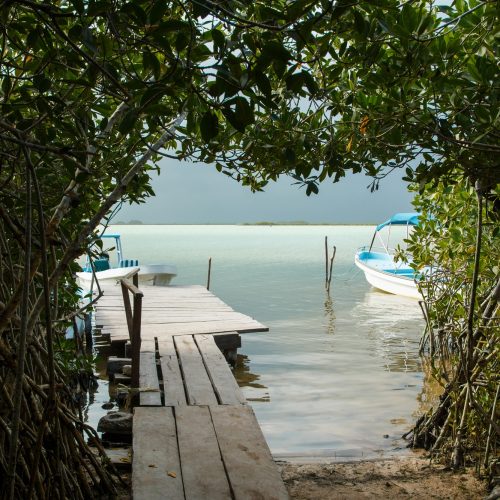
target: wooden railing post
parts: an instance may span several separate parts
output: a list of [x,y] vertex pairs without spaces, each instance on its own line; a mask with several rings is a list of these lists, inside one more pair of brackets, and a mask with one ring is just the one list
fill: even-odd
[[142,300],[143,294],[142,292],[134,294],[134,309],[132,333],[131,346],[132,369],[131,374],[131,384],[132,388],[139,388],[140,360],[141,338],[141,328],[142,306]]
[[132,335],[133,327],[131,303],[130,301],[129,292],[126,286],[125,280],[121,280],[121,286],[123,298],[127,324],[130,342],[132,342]]
[[[121,284],[128,327],[131,346],[132,369],[131,374],[131,388],[137,390],[140,384],[140,360],[141,338],[142,301],[143,293],[136,285],[129,282],[128,280],[122,279]],[[129,293],[133,294],[133,306],[132,308]],[[134,281],[136,281],[137,273],[134,277]],[[138,399],[133,396],[132,401]]]

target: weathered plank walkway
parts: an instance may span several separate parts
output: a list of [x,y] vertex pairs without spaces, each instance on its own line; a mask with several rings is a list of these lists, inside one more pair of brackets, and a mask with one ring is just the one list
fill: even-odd
[[[152,340],[156,337],[164,338],[175,335],[212,334],[222,332],[236,332],[240,333],[268,331],[268,328],[250,317],[235,311],[221,300],[202,286],[197,285],[158,287],[141,285],[141,290],[144,294],[142,312],[141,340]],[[100,298],[94,315],[96,327],[100,329],[102,334],[109,337],[111,344],[124,343],[130,340],[126,322],[121,287],[107,285],[104,290],[104,296]]]
[[[216,344],[213,334],[225,332],[231,335],[247,332],[266,331],[267,327],[247,316],[236,312],[202,286],[174,286],[164,287],[140,286],[143,294],[139,373],[139,388],[138,405],[134,410],[133,437],[132,486],[134,499],[245,499],[280,500],[289,497],[254,414],[237,384],[225,358]],[[96,308],[95,323],[115,343],[129,341],[129,334],[120,286],[107,286]]]

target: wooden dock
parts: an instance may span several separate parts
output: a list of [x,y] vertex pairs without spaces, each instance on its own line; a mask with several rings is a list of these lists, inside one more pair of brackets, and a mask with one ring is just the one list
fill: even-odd
[[[152,340],[159,336],[163,339],[170,336],[205,334],[213,334],[225,332],[232,332],[243,333],[268,331],[268,328],[250,317],[235,311],[221,300],[201,285],[157,287],[140,285],[143,296],[141,330],[141,341]],[[123,344],[129,341],[129,332],[124,311],[122,291],[119,286],[106,286],[104,295],[99,301],[94,315],[96,327],[100,329],[102,334],[108,337],[111,344]]]
[[[132,343],[132,369],[139,383],[131,385],[138,391],[133,421],[132,491],[135,499],[253,499],[280,500],[289,497],[252,409],[247,403],[216,341],[239,338],[239,333],[267,331],[267,327],[255,320],[232,309],[221,300],[201,286],[135,287],[128,284],[124,286],[107,286],[96,307],[95,324],[113,345]],[[129,290],[134,297],[135,307],[127,303]]]

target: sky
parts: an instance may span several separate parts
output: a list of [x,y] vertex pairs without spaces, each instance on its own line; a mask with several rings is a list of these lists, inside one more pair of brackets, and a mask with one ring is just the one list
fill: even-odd
[[305,189],[293,184],[293,178],[281,177],[278,182],[268,184],[264,193],[255,193],[219,172],[212,165],[194,164],[167,159],[160,161],[161,172],[159,176],[154,173],[152,185],[157,197],[150,198],[142,205],[124,205],[113,221],[127,222],[138,219],[145,224],[228,224],[253,223],[265,221],[274,222],[304,221],[310,223],[357,224],[365,223],[374,224],[386,219],[396,212],[412,211],[411,202],[413,195],[407,192],[406,184],[401,179],[401,172],[394,172],[381,182],[378,191],[371,193],[367,187],[371,179],[362,174],[351,175],[334,184],[327,180],[321,184],[318,195],[306,196]]

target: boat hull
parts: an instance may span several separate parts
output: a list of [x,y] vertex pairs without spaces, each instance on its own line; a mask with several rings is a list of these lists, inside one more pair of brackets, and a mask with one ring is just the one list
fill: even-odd
[[357,254],[355,258],[355,265],[364,272],[366,280],[374,287],[389,293],[408,297],[420,300],[422,300],[422,296],[418,289],[414,279],[403,275],[406,270],[397,269],[392,272],[374,268],[368,265]]
[[146,284],[158,286],[167,286],[174,277],[177,276],[177,272],[176,267],[171,265],[157,264],[152,264],[150,265],[140,265],[139,278],[139,284]]
[[[139,267],[128,267],[126,268],[114,268],[101,271],[95,273],[96,278],[100,282],[116,282],[122,279],[128,279],[139,270]],[[76,274],[80,287],[85,290],[90,289],[93,277],[93,272],[77,272]]]
[[[171,265],[157,264],[151,265],[142,265],[138,267],[132,267],[114,268],[103,271],[97,272],[96,276],[99,282],[116,282],[122,279],[128,279],[138,271],[139,285],[144,284],[160,286],[167,286],[170,282],[177,274],[176,267]],[[90,289],[93,274],[90,272],[78,272],[77,277],[81,288],[86,289]]]

